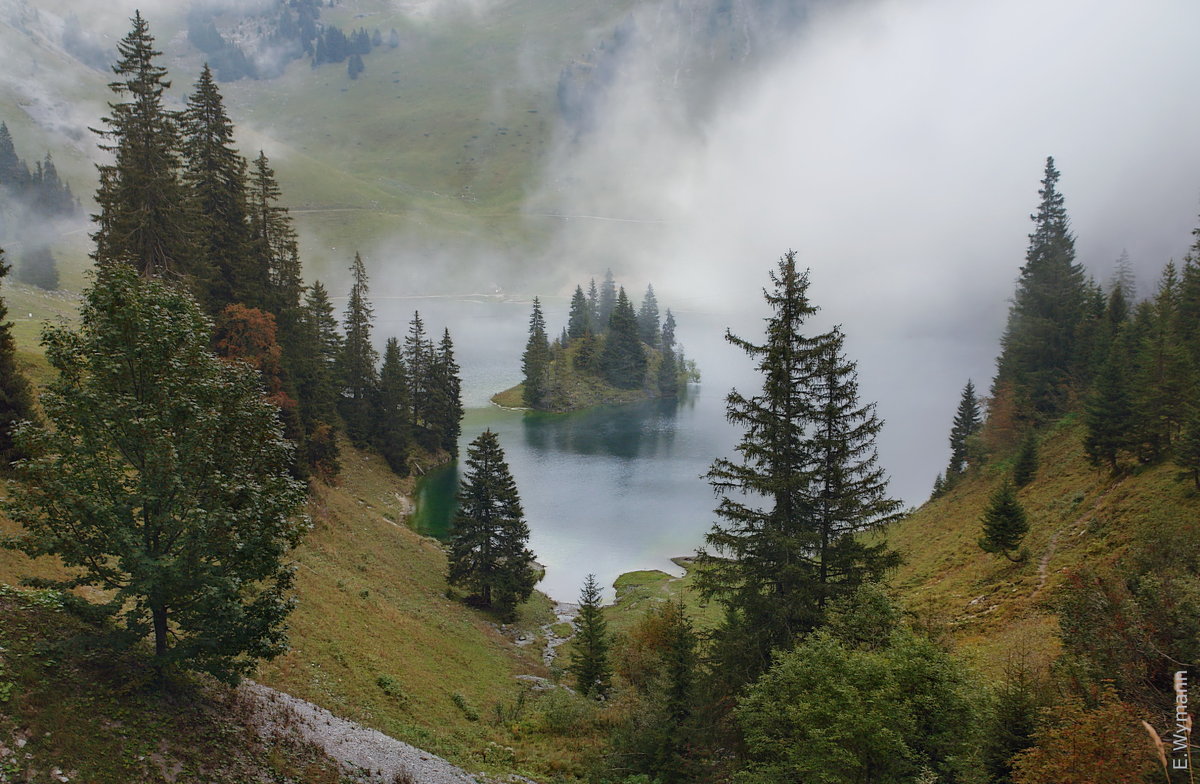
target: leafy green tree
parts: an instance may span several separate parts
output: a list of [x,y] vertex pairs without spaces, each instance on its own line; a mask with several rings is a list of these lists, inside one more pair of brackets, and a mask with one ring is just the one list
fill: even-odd
[[748,765],[733,779],[740,784],[792,784],[801,780],[827,784],[906,784],[919,780],[960,781],[966,770],[966,757],[972,741],[969,730],[974,717],[964,674],[941,648],[908,632],[899,632],[879,649],[861,649],[821,630],[808,636],[792,650],[780,653],[771,668],[740,697],[735,715],[745,739]]
[[[28,383],[16,364],[16,347],[11,332],[11,322],[6,321],[7,309],[4,299],[0,296],[0,467],[5,467],[14,460],[26,456],[14,441],[13,430],[17,423],[33,417],[33,395]],[[4,260],[4,252],[0,248],[0,284],[9,271],[9,267]]]
[[1052,157],[1047,158],[1037,214],[1031,216],[1035,224],[1010,310],[994,387],[1010,382],[1016,398],[1017,410],[1024,419],[1042,423],[1064,412],[1069,401],[1070,372],[1074,358],[1077,327],[1083,318],[1086,283],[1084,271],[1075,261],[1075,248],[1063,197],[1057,187],[1059,176]]
[[950,462],[946,472],[947,482],[951,483],[965,471],[967,465],[968,439],[980,430],[983,421],[972,380],[968,381],[962,392],[949,437],[951,452]]
[[577,690],[585,696],[604,698],[611,692],[612,669],[609,662],[610,637],[601,607],[601,593],[594,574],[589,574],[581,590],[579,602],[579,612],[573,622],[574,636],[569,670],[575,677]]
[[353,280],[343,321],[344,340],[339,365],[339,372],[343,392],[338,406],[346,426],[347,434],[353,443],[360,446],[368,443],[371,429],[371,410],[378,383],[376,367],[378,355],[371,343],[371,332],[373,320],[373,309],[367,297],[369,291],[366,271],[360,255],[357,252],[350,268]]
[[582,338],[584,334],[595,331],[590,307],[581,287],[577,285],[571,300],[568,320],[567,335],[570,340],[576,340]]
[[658,303],[652,285],[648,285],[646,292],[637,314],[637,318],[640,340],[653,348],[658,347],[661,335],[660,331]]
[[534,554],[527,548],[529,532],[516,487],[495,433],[487,429],[470,443],[465,461],[466,468],[458,495],[458,508],[453,521],[449,560],[449,581],[470,591],[483,606],[496,608],[504,617],[513,617],[517,605],[529,597],[539,577],[535,570]]
[[1033,671],[1023,659],[1015,658],[1007,662],[1003,677],[995,686],[985,719],[980,757],[983,769],[993,784],[1012,784],[1012,767],[1015,756],[1032,745],[1039,715],[1048,703],[1048,684]]
[[144,275],[195,274],[203,280],[202,271],[197,269],[194,234],[188,207],[187,192],[178,176],[180,137],[177,115],[164,107],[163,91],[170,86],[165,70],[153,61],[162,53],[156,50],[146,22],[136,11],[131,32],[117,45],[121,60],[112,68],[118,79],[108,86],[122,101],[109,104],[110,116],[103,118],[104,129],[97,131],[104,141],[100,148],[114,153],[115,163],[98,166],[100,183],[96,196],[98,207],[95,258],[99,264],[127,263]]
[[1018,500],[1015,486],[1006,479],[992,495],[982,518],[983,536],[979,541],[980,547],[986,552],[1004,555],[1008,559],[1015,562],[1021,561],[1024,557],[1012,555],[1020,546],[1028,529],[1028,520],[1024,509]]
[[255,266],[250,252],[250,235],[247,221],[246,162],[234,147],[234,131],[211,71],[206,63],[181,116],[183,159],[185,163],[183,181],[189,190],[194,208],[193,218],[199,245],[197,267],[208,275],[206,298],[210,310],[215,313],[236,302],[259,309],[266,307],[266,270]]
[[1013,471],[1013,480],[1017,487],[1023,487],[1029,484],[1036,476],[1039,464],[1038,457],[1038,444],[1036,434],[1031,430],[1024,438],[1017,456]]
[[608,331],[599,360],[600,367],[605,381],[613,386],[631,389],[641,387],[645,380],[647,361],[645,351],[639,337],[636,315],[622,287],[619,292],[608,323]]
[[398,340],[393,337],[386,341],[376,401],[377,409],[374,417],[376,445],[394,473],[406,477],[409,471],[407,462],[410,443],[408,381]]
[[545,321],[538,298],[534,297],[529,326],[529,335],[522,359],[522,369],[524,377],[523,399],[526,405],[533,408],[540,407],[545,401],[548,389],[550,365],[550,345],[547,337]]
[[745,657],[736,670],[751,676],[767,668],[772,649],[791,647],[796,637],[820,624],[826,602],[878,576],[897,560],[883,545],[866,545],[858,534],[897,519],[899,503],[886,497],[886,479],[878,466],[873,440],[881,425],[871,405],[858,405],[854,366],[841,355],[841,332],[812,336],[802,334],[803,323],[817,311],[807,298],[808,274],[797,271],[794,252],[789,252],[770,275],[772,288],[764,294],[773,314],[768,320],[765,343],[756,344],[727,333],[727,340],[754,358],[763,377],[762,393],[749,398],[735,390],[727,396],[727,419],[746,429],[737,448],[742,460],[718,459],[707,475],[720,500],[716,513],[721,519],[705,538],[710,551],[701,551],[697,585],[705,598],[718,598],[730,611],[730,622],[723,632],[732,650]]
[[287,649],[284,622],[293,605],[287,594],[294,573],[286,558],[307,527],[300,513],[305,497],[304,486],[287,475],[292,449],[280,431],[277,408],[263,399],[261,376],[246,364],[223,362],[207,351],[211,326],[190,295],[156,280],[141,280],[133,269],[122,264],[102,268],[84,297],[78,333],[65,327],[48,327],[42,332],[47,358],[60,373],[42,399],[49,426],[23,426],[17,436],[22,447],[37,458],[22,465],[24,479],[7,511],[26,531],[15,544],[29,556],[54,555],[79,574],[60,586],[96,586],[108,592],[108,613],[122,613],[126,645],[151,634],[158,667],[190,667],[232,680],[254,669],[256,659],[273,657]]

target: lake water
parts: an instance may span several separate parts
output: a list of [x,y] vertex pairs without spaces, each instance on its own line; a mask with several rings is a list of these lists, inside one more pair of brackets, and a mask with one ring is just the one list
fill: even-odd
[[[680,401],[656,401],[563,414],[502,410],[489,403],[490,396],[521,381],[520,358],[527,336],[530,304],[483,297],[376,299],[376,334],[379,344],[389,335],[403,335],[414,309],[420,310],[428,331],[437,339],[444,326],[450,329],[462,370],[465,413],[460,451],[486,428],[497,433],[520,494],[531,531],[530,546],[547,571],[539,588],[558,600],[574,600],[586,575],[593,572],[611,597],[611,583],[621,573],[648,568],[678,573],[670,558],[695,552],[713,523],[716,501],[704,475],[715,458],[733,456],[739,432],[725,420],[725,397],[732,387],[753,395],[761,382],[747,357],[722,339],[727,327],[755,341],[761,338],[764,312],[732,316],[682,309],[677,312],[679,340],[699,365],[703,377]],[[876,343],[864,341],[850,351],[859,362],[865,400],[917,398],[902,388],[928,382],[906,369],[923,347],[906,337],[884,337]],[[914,443],[932,433],[919,419],[901,416],[886,425],[878,440],[884,465],[901,476],[892,493],[919,499],[942,459],[943,432],[933,432],[936,463],[915,454]],[[419,487],[415,525],[423,533],[445,538],[459,478],[457,465],[433,472]],[[567,301],[543,302],[552,336],[566,323]]]
[[[724,397],[731,383],[727,370],[740,364],[711,357],[713,347],[721,351],[724,326],[701,314],[679,313],[679,337],[690,357],[695,343],[703,377],[679,401],[655,401],[563,414],[503,410],[488,403],[492,394],[520,382],[520,355],[524,348],[530,305],[485,299],[428,299],[376,302],[379,334],[403,334],[413,309],[419,309],[428,330],[439,333],[444,325],[451,330],[462,371],[466,407],[460,451],[486,428],[496,432],[517,485],[531,531],[529,545],[547,571],[539,588],[558,600],[574,600],[586,575],[593,572],[605,587],[623,572],[647,568],[678,572],[669,558],[693,553],[713,523],[714,495],[702,476],[716,456],[730,454],[738,433],[724,419]],[[446,538],[459,478],[457,464],[434,472],[419,484],[415,525],[424,534]],[[546,305],[548,326],[555,331],[565,323],[566,304],[551,302]]]

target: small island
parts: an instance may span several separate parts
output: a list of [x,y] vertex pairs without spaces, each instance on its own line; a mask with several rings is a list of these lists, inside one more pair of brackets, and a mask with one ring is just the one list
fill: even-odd
[[553,341],[549,339],[539,299],[534,297],[527,344],[522,357],[523,383],[492,396],[492,402],[499,406],[553,412],[576,411],[603,404],[616,404],[679,396],[689,382],[700,379],[694,362],[687,360],[675,338],[676,321],[669,307],[660,321],[659,305],[651,285],[636,312],[623,287],[617,285],[610,270],[598,288],[593,278],[587,293],[577,284],[571,303],[567,324]]

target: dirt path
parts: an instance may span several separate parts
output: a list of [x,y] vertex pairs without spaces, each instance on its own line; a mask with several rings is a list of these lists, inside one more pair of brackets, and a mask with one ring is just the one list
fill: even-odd
[[259,733],[266,739],[282,734],[297,733],[302,738],[319,746],[332,758],[338,761],[353,780],[373,784],[480,784],[478,779],[437,756],[397,740],[377,731],[339,717],[311,703],[251,681],[245,681],[239,688],[244,696],[255,706]]

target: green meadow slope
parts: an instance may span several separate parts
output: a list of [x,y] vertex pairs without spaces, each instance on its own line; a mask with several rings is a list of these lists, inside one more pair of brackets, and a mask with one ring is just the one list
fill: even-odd
[[1200,497],[1170,463],[1147,467],[1116,477],[1089,464],[1082,449],[1085,429],[1077,416],[1069,416],[1041,435],[1039,451],[1040,467],[1035,481],[1018,492],[1031,524],[1024,543],[1030,557],[1019,564],[982,551],[977,544],[982,532],[980,519],[992,492],[1011,472],[1014,455],[996,459],[970,472],[948,494],[928,502],[886,533],[889,543],[903,554],[904,562],[891,581],[907,605],[934,628],[943,626],[957,649],[984,671],[997,671],[1012,654],[1027,654],[1044,661],[1058,654],[1057,622],[1054,611],[1057,594],[1074,570],[1120,562],[1134,541],[1155,541],[1159,531],[1196,529]]

